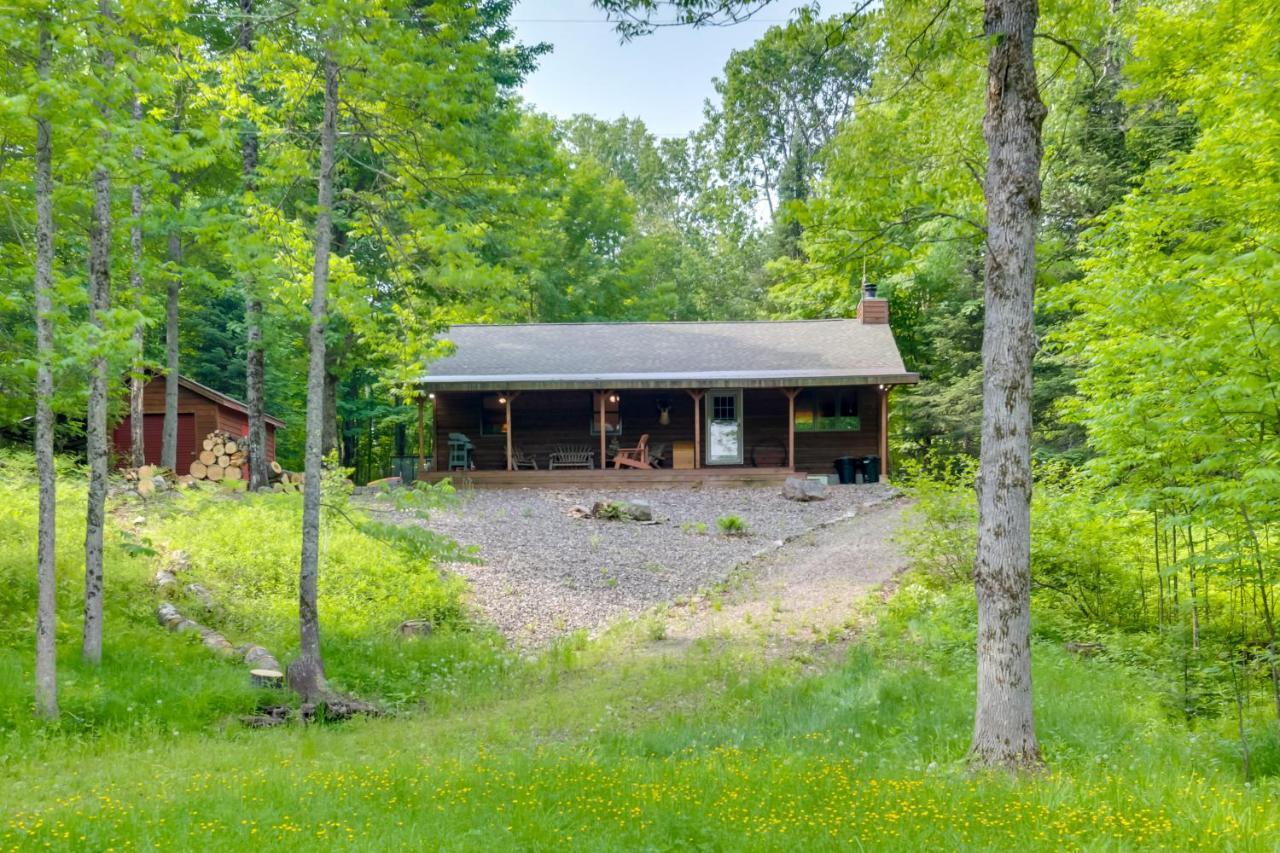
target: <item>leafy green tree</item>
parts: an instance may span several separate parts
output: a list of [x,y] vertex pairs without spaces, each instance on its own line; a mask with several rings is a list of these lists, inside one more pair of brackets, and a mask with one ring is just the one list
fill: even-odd
[[721,103],[707,106],[707,120],[715,135],[722,168],[748,180],[773,219],[786,201],[804,197],[804,186],[821,172],[821,152],[850,112],[856,97],[868,89],[875,43],[866,39],[859,16],[839,16],[821,20],[812,7],[802,7],[788,24],[772,27],[750,48],[734,51],[725,65],[724,77],[714,83]]
[[[1078,370],[1078,395],[1067,402],[1070,416],[1086,428],[1095,472],[1107,489],[1151,516],[1154,560],[1159,570],[1159,621],[1185,626],[1196,654],[1208,615],[1204,584],[1216,567],[1255,602],[1232,614],[1233,660],[1245,644],[1260,643],[1280,716],[1280,672],[1276,628],[1276,543],[1280,541],[1280,412],[1276,385],[1280,372],[1280,259],[1275,248],[1280,226],[1276,205],[1280,124],[1272,107],[1280,76],[1272,4],[1204,1],[1184,10],[1148,5],[1139,9],[1131,28],[1136,42],[1123,98],[1153,120],[1146,129],[1160,153],[1136,184],[1081,240],[1088,251],[1084,276],[1052,289],[1052,305],[1071,314],[1050,341]],[[1166,583],[1174,601],[1166,608]]]

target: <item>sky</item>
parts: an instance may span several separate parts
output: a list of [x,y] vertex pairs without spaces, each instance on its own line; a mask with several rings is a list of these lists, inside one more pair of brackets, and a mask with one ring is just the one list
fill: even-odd
[[[702,124],[703,100],[715,96],[711,78],[719,76],[732,50],[748,47],[771,26],[785,22],[794,8],[802,4],[796,0],[777,0],[748,21],[730,26],[701,28],[671,27],[623,44],[603,12],[595,8],[589,0],[521,0],[511,14],[520,42],[549,42],[555,50],[540,59],[540,67],[523,85],[524,98],[540,110],[562,118],[585,112],[608,120],[622,115],[641,118],[652,132],[660,136],[684,136]],[[843,10],[852,4],[831,0],[822,5],[827,15]]]

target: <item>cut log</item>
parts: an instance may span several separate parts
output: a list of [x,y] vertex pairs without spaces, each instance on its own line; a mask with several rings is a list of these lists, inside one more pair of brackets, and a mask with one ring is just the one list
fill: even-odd
[[137,469],[137,475],[140,480],[149,480],[151,477],[155,476],[156,470],[155,466],[149,465],[144,465]]
[[223,453],[218,456],[217,460],[217,464],[221,467],[226,468],[230,463],[230,458],[227,454]]
[[282,467],[277,461],[271,460],[269,464],[270,469],[272,473],[278,475],[282,474],[284,469]]
[[224,455],[225,449],[223,442],[217,440],[209,450],[217,456]]
[[242,480],[242,472],[239,466],[231,466],[224,469],[224,478],[227,480]]
[[221,481],[224,477],[225,472],[221,466],[215,465],[207,467],[206,478],[212,481]]
[[189,470],[190,475],[196,479],[204,479],[207,475],[207,465],[198,460],[191,463]]
[[136,489],[140,496],[146,497],[155,493],[155,486],[154,481],[150,478],[140,478],[137,483]]
[[230,440],[225,443],[225,452],[228,454],[235,454],[237,451],[237,445],[234,440]]
[[198,458],[201,463],[206,466],[217,464],[217,457],[210,451],[203,451],[199,454]]
[[254,669],[249,672],[253,686],[275,688],[283,688],[284,684],[284,674],[278,670],[266,669]]
[[202,443],[202,449],[206,451],[211,450],[214,444],[213,439],[209,438],[205,438]]

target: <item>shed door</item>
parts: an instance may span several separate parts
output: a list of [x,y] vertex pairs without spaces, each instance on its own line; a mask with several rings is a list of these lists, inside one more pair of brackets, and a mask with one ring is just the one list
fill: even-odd
[[707,440],[706,445],[706,464],[711,465],[743,464],[742,419],[742,390],[708,392],[706,399]]

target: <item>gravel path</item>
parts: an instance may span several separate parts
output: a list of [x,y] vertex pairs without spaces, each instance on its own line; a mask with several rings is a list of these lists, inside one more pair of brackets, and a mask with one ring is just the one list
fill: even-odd
[[905,499],[893,499],[864,506],[855,516],[805,534],[752,564],[742,581],[718,601],[699,600],[663,613],[666,639],[678,643],[706,637],[762,643],[767,652],[783,652],[796,645],[831,642],[846,638],[856,626],[857,604],[876,588],[881,587],[907,568],[908,562],[893,538],[902,522]]
[[[621,616],[634,614],[650,606],[690,596],[726,578],[736,566],[784,541],[851,514],[865,505],[882,503],[894,493],[887,485],[832,487],[826,501],[799,503],[786,500],[773,488],[698,488],[610,492],[579,490],[476,490],[462,495],[459,508],[433,516],[428,526],[478,548],[482,564],[448,566],[469,581],[478,614],[521,645],[537,645],[573,630],[597,631]],[[649,501],[659,524],[572,518],[566,512],[572,506],[617,499]],[[717,518],[733,514],[745,520],[750,535],[731,537],[718,533]]]

